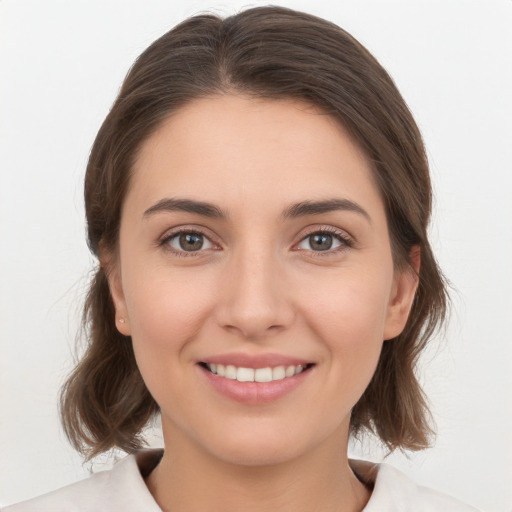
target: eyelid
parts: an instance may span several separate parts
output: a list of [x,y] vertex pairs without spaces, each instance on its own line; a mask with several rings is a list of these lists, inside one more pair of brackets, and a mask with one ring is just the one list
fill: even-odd
[[[185,226],[177,226],[166,231],[164,233],[157,241],[157,245],[168,251],[174,255],[187,257],[190,256],[199,256],[210,250],[220,250],[220,245],[212,239],[213,237],[207,233],[204,229],[198,226],[190,225]],[[169,241],[182,234],[199,234],[209,241],[213,246],[213,248],[202,249],[202,248],[196,251],[187,251],[176,249],[169,244]]]
[[334,237],[341,242],[340,246],[333,249],[329,249],[324,251],[316,251],[309,249],[301,249],[295,248],[296,251],[305,251],[316,257],[317,256],[327,256],[339,253],[354,247],[355,241],[351,235],[344,230],[330,226],[321,226],[318,225],[307,228],[306,232],[302,233],[299,241],[293,246],[296,247],[306,239],[312,235],[317,234],[327,234]]
[[[293,245],[293,250],[298,251],[305,251],[315,256],[326,256],[335,254],[351,248],[355,246],[355,240],[347,231],[331,226],[314,225],[306,228],[305,232],[302,233],[299,241]],[[199,226],[192,225],[177,226],[166,231],[157,241],[157,245],[163,247],[168,251],[175,255],[182,256],[200,256],[213,248],[201,249],[194,251],[187,251],[176,249],[170,246],[169,241],[179,235],[188,233],[195,234],[199,234],[206,238],[214,247],[213,250],[221,250],[222,248],[218,242],[214,241],[212,235],[208,234],[207,230]],[[335,237],[342,244],[334,249],[328,249],[324,251],[316,251],[309,249],[298,249],[297,246],[307,238],[314,234],[328,234]]]

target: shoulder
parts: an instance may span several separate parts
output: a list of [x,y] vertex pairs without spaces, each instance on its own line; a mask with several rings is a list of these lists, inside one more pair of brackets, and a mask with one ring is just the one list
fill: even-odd
[[97,473],[86,479],[41,496],[21,503],[3,508],[1,512],[95,512],[102,511],[106,512],[123,510],[125,512],[138,512],[142,510],[146,512],[162,512],[148,491],[143,478],[144,469],[157,464],[161,454],[161,450],[143,450],[135,455],[130,455],[124,458],[115,465],[113,469]]
[[376,464],[364,461],[352,460],[351,466],[355,473],[364,481],[373,486],[373,491],[370,499],[363,512],[409,512],[413,510],[417,512],[478,512],[478,510],[446,494],[416,484],[399,470],[388,464]]

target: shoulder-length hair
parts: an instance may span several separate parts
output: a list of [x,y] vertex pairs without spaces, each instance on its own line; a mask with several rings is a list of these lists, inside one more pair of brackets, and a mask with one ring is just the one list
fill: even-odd
[[[376,434],[389,449],[421,449],[427,446],[432,433],[426,399],[415,374],[418,356],[445,317],[447,301],[445,282],[432,253],[427,236],[432,194],[427,160],[421,136],[408,108],[389,75],[366,49],[348,33],[334,24],[308,14],[278,7],[252,8],[223,19],[214,15],[198,15],[186,20],[159,38],[140,55],[129,72],[114,104],[99,131],[91,151],[85,178],[85,199],[89,248],[98,257],[100,248],[115,254],[118,243],[121,208],[129,186],[133,164],[140,146],[170,114],[196,98],[234,92],[261,98],[302,100],[318,107],[344,125],[366,154],[385,205],[395,268],[402,269],[408,265],[411,248],[419,245],[421,256],[418,290],[404,331],[394,339],[385,341],[376,371],[367,389],[351,412],[351,432],[355,435],[368,431]],[[84,311],[84,321],[88,334],[88,348],[62,389],[60,407],[64,429],[72,444],[88,458],[115,447],[131,452],[143,446],[142,429],[160,409],[146,388],[136,364],[131,341],[118,332],[105,269],[100,264],[91,283]]]

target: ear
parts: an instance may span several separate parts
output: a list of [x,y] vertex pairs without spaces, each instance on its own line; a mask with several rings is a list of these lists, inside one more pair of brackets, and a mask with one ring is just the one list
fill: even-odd
[[107,255],[100,257],[101,265],[106,274],[111,295],[115,311],[115,322],[117,330],[122,334],[129,337],[131,334],[130,322],[125,299],[123,289],[119,262],[113,257]]
[[421,258],[420,250],[420,246],[413,246],[409,254],[409,258],[410,264],[401,270],[395,272],[394,282],[388,306],[388,310],[384,333],[384,340],[388,340],[396,337],[402,332],[406,324],[413,302],[419,281],[419,274]]

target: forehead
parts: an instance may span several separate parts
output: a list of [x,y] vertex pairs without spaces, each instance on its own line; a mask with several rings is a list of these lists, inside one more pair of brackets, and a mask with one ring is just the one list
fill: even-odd
[[381,202],[367,157],[338,121],[309,104],[290,100],[260,100],[238,95],[220,95],[195,100],[168,117],[142,145],[135,164],[132,182],[128,196],[148,206],[164,196],[186,196],[234,207],[248,206],[253,199],[257,199],[262,208],[292,200],[321,199],[335,195],[363,199],[368,203]]

